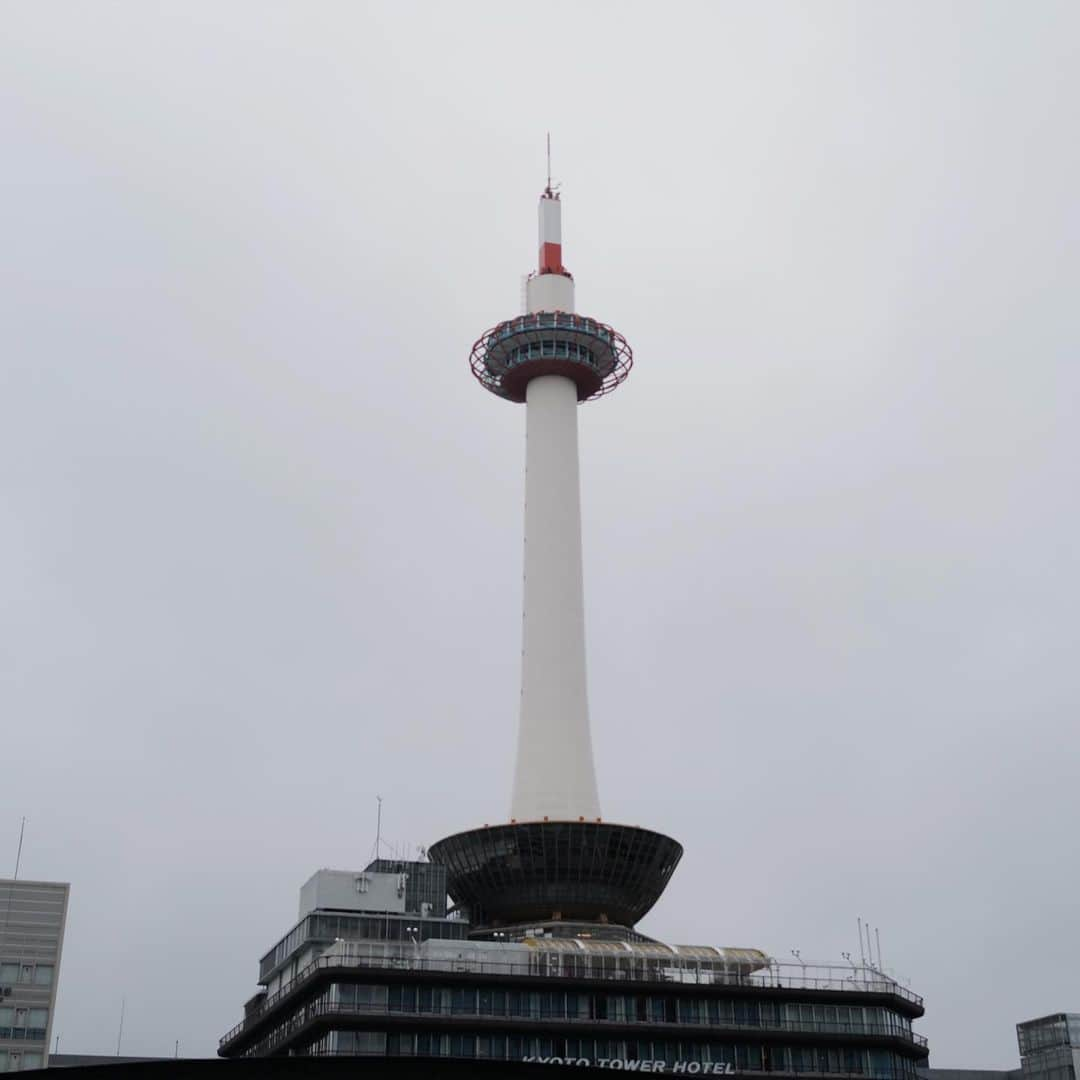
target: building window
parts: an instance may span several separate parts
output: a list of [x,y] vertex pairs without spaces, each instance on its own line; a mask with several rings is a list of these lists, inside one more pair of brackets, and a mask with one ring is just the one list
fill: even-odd
[[762,1051],[763,1070],[767,1071],[782,1072],[788,1071],[786,1048],[778,1046],[763,1046]]
[[575,1058],[580,1058],[582,1057],[591,1059],[595,1057],[595,1045],[592,1039],[585,1038],[585,1039],[568,1039],[566,1051],[568,1056]]
[[679,1020],[683,1023],[688,1023],[697,1024],[702,1022],[701,1010],[699,1001],[694,999],[684,999],[679,1002]]
[[43,986],[49,986],[52,984],[54,972],[54,965],[48,964],[37,964],[34,972],[33,981],[34,985]]
[[454,988],[451,994],[451,1014],[472,1014],[476,1012],[476,991],[472,989]]
[[387,1052],[389,1056],[410,1056],[414,1053],[415,1043],[415,1036],[411,1033],[406,1032],[397,1034],[391,1033],[387,1035]]
[[665,1040],[664,1042],[654,1044],[654,1050],[653,1057],[664,1061],[669,1065],[673,1065],[679,1056],[679,1044],[671,1040]]
[[849,1073],[856,1074],[864,1072],[864,1053],[854,1050],[844,1050],[844,1070]]
[[515,991],[509,991],[509,1002],[510,1012],[512,1016],[529,1016],[532,1012],[530,996],[530,992]]
[[756,1002],[735,1002],[735,1022],[741,1025],[758,1026],[759,1022],[758,1006]]
[[476,1041],[475,1036],[466,1034],[462,1035],[452,1034],[449,1038],[450,1047],[449,1045],[450,1056],[455,1057],[476,1057]]
[[356,1032],[355,1037],[356,1052],[362,1054],[384,1054],[386,1049],[386,1034],[381,1032]]
[[542,1018],[565,1018],[565,1000],[562,992],[545,992],[540,994],[540,1014]]

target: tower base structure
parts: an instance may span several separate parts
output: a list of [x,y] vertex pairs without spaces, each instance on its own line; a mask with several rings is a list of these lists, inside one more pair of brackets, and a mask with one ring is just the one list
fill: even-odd
[[630,929],[655,905],[683,854],[682,845],[666,835],[639,827],[588,821],[535,821],[478,828],[449,836],[429,848],[429,859],[446,867],[448,891],[455,904],[468,909],[474,936],[485,936],[498,927],[556,923],[564,920],[601,926],[617,925]]

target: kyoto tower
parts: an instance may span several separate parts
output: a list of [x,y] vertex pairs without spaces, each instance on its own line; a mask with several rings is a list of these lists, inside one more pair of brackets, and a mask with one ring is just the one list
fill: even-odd
[[539,261],[526,286],[526,313],[487,329],[473,346],[469,360],[473,375],[494,395],[526,406],[525,549],[521,701],[510,822],[455,834],[430,847],[429,857],[447,867],[450,896],[470,911],[475,937],[508,936],[539,928],[555,936],[572,935],[590,923],[590,936],[628,931],[656,902],[681,857],[682,847],[671,838],[645,829],[608,823],[602,820],[594,768],[587,698],[577,417],[578,404],[608,394],[627,378],[633,357],[626,339],[609,325],[575,313],[573,277],[562,262],[561,201],[549,178],[539,200]]

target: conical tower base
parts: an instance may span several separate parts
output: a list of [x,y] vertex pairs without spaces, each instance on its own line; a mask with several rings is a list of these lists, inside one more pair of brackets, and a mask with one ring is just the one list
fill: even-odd
[[598,822],[541,821],[484,827],[449,836],[429,848],[429,859],[447,867],[449,894],[457,904],[468,908],[473,924],[479,928],[556,920],[617,924],[631,928],[655,905],[682,856],[683,846],[668,836],[642,828]]

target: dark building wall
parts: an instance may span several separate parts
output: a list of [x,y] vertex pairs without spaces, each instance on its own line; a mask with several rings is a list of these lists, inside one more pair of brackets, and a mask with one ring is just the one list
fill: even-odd
[[162,1061],[172,1061],[176,1059],[119,1056],[109,1055],[65,1054],[51,1054],[49,1061],[50,1068],[67,1068],[87,1066],[109,1066]]
[[946,1069],[942,1068],[919,1068],[918,1073],[920,1080],[1021,1080],[1021,1069],[1007,1070]]

